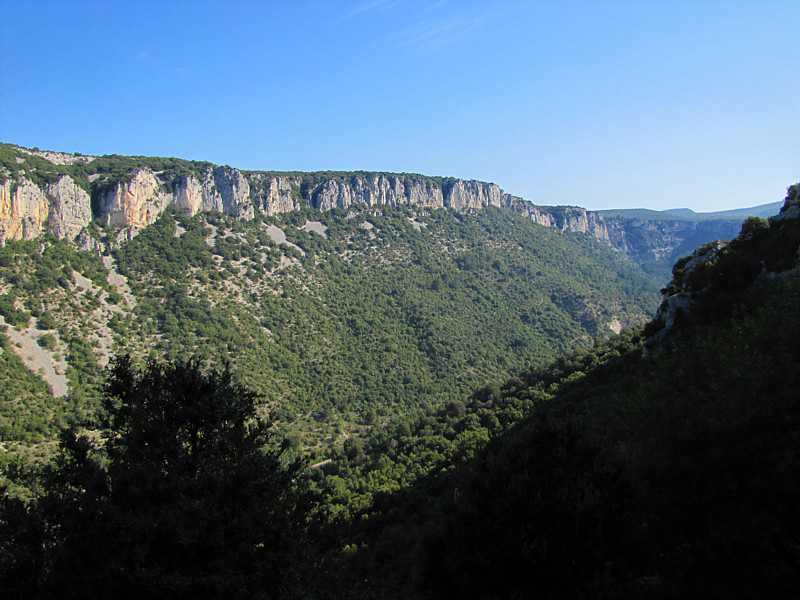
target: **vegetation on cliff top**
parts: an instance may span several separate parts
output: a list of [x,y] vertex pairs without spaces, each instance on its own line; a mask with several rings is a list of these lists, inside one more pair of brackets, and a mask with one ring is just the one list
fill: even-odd
[[[12,144],[0,143],[0,184],[9,179],[16,185],[25,177],[42,188],[57,181],[60,176],[67,175],[88,193],[94,196],[122,182],[130,182],[137,171],[147,169],[157,174],[164,185],[170,191],[187,176],[202,180],[218,166],[206,161],[197,161],[167,157],[108,155],[81,158],[79,154],[73,155],[75,159],[66,164],[57,164],[31,151],[26,151]],[[324,171],[312,172],[241,170],[257,188],[260,175],[272,175],[292,178],[298,180],[295,198],[298,202],[309,202],[312,190],[325,181],[349,182],[355,177],[376,173],[360,171]],[[386,176],[424,183],[444,189],[458,181],[453,177],[430,176],[412,173],[379,173]]]

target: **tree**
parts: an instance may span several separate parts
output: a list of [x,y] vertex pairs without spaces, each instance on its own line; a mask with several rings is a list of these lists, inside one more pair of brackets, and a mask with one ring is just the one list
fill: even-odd
[[770,228],[769,221],[766,219],[761,217],[751,216],[744,221],[739,235],[742,240],[747,240],[758,237],[766,232]]
[[293,482],[299,464],[284,465],[284,446],[278,443],[267,422],[257,417],[257,396],[233,382],[230,372],[204,372],[195,360],[168,366],[152,361],[138,371],[127,356],[113,364],[104,402],[105,443],[72,432],[63,439],[60,457],[46,480],[47,493],[40,504],[52,536],[52,549],[44,562],[42,596],[47,597],[148,597],[152,598],[219,597],[254,598],[292,595],[294,562],[301,548],[303,512]]

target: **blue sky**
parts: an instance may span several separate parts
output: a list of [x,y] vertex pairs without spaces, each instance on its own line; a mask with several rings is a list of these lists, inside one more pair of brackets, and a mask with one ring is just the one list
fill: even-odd
[[593,209],[640,206],[658,209],[689,207],[702,212],[780,201],[788,185],[800,180],[800,60],[797,48],[800,2],[633,1],[627,2],[417,1],[413,0],[230,2],[149,1],[49,2],[0,0],[0,140],[30,147],[78,152],[174,156],[254,169],[285,170],[386,170],[487,180],[539,204],[574,204]]

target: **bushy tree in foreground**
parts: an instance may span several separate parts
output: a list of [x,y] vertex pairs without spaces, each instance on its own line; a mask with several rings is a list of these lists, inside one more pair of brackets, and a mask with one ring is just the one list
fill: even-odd
[[70,432],[63,437],[59,459],[45,477],[45,492],[37,505],[29,508],[26,518],[41,523],[42,553],[15,569],[30,574],[30,564],[40,564],[39,585],[19,586],[20,596],[95,597],[288,597],[293,587],[292,566],[301,543],[302,515],[292,481],[298,465],[284,466],[282,445],[277,444],[267,422],[257,418],[256,396],[233,382],[229,371],[204,373],[196,362],[168,365],[150,362],[139,372],[126,356],[114,363],[107,387],[103,423],[108,435],[105,441]]

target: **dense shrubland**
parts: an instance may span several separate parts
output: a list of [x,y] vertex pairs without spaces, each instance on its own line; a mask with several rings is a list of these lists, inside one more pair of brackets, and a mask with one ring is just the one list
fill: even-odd
[[[0,310],[10,324],[23,327],[32,315],[40,329],[54,330],[66,345],[70,393],[83,419],[98,406],[99,357],[90,338],[97,327],[107,327],[116,351],[171,360],[201,356],[219,364],[230,363],[237,379],[261,394],[281,423],[299,434],[304,445],[318,450],[401,416],[412,420],[464,399],[473,389],[532,363],[544,362],[572,349],[590,346],[594,336],[609,336],[615,318],[625,325],[642,321],[655,305],[655,282],[622,256],[587,236],[558,234],[498,208],[463,215],[451,211],[385,207],[379,210],[317,212],[309,210],[245,222],[220,214],[167,213],[130,241],[116,242],[112,231],[93,230],[100,248],[111,249],[118,271],[127,278],[136,306],[130,305],[108,281],[100,256],[47,236],[32,242],[10,241],[0,251],[0,276],[9,290],[0,296]],[[91,294],[81,294],[72,273],[87,277],[95,287]],[[301,228],[309,221],[320,221],[327,229],[327,237]],[[270,225],[283,230],[289,244],[277,244],[267,232]],[[105,306],[106,317],[86,318],[86,314]]]

